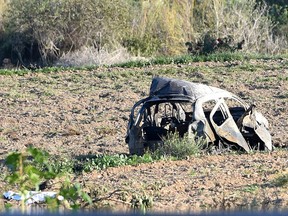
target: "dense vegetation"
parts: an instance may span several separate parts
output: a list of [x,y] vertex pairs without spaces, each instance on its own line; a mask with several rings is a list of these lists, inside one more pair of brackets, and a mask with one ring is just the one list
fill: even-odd
[[[287,23],[288,15],[285,1],[246,0],[242,1],[236,0],[231,1],[223,0],[200,1],[194,0],[171,1],[159,0],[118,0],[108,1],[86,0],[0,0],[0,62],[5,58],[11,59],[13,64],[24,65],[29,65],[30,63],[44,65],[57,63],[61,65],[81,65],[81,59],[84,64],[100,64],[104,62],[93,56],[107,57],[107,53],[124,48],[129,55],[148,56],[179,55],[187,52],[186,41],[195,44],[201,44],[205,46],[214,46],[213,41],[218,38],[228,39],[231,47],[236,46],[240,41],[244,41],[242,52],[249,53],[279,54],[287,52]],[[116,53],[123,58],[123,53]]]

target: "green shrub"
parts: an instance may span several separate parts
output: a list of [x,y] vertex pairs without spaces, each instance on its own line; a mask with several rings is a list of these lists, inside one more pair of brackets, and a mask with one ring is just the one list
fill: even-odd
[[100,170],[105,169],[110,167],[114,167],[128,165],[136,165],[142,163],[150,163],[154,161],[154,158],[149,154],[145,154],[142,156],[135,156],[137,155],[129,156],[121,154],[120,154],[118,155],[97,155],[93,158],[87,158],[83,161],[79,161],[82,165],[82,170],[86,172],[89,172],[93,170]]
[[288,186],[288,173],[284,174],[283,174],[279,176],[272,182],[274,186],[275,185],[277,187],[283,187]]
[[193,137],[195,138],[190,137],[189,138],[187,134],[183,135],[185,136],[180,138],[178,133],[169,133],[167,137],[163,138],[163,144],[160,145],[156,150],[154,154],[158,156],[158,157],[165,156],[169,156],[174,157],[177,159],[185,159],[187,156],[196,155],[200,154],[204,148],[206,144],[206,143],[205,139]]

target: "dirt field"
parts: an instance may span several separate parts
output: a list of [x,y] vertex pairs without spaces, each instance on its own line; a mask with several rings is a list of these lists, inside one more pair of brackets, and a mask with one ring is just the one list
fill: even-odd
[[32,73],[21,76],[0,76],[0,158],[3,159],[11,151],[22,150],[29,146],[39,147],[46,150],[52,155],[63,155],[63,157],[85,156],[93,154],[105,154],[128,153],[128,147],[124,142],[130,108],[139,99],[148,96],[151,78],[156,75],[176,78],[203,83],[222,88],[232,92],[249,102],[253,102],[269,121],[273,144],[279,149],[271,153],[236,154],[203,156],[180,161],[164,161],[136,166],[127,166],[88,173],[75,177],[75,181],[81,182],[87,189],[99,194],[104,197],[117,190],[109,199],[105,199],[101,204],[116,210],[122,210],[129,209],[131,198],[135,195],[153,200],[152,211],[177,211],[181,212],[192,211],[230,209],[283,209],[288,206],[287,184],[281,184],[281,176],[288,174],[288,136],[286,132],[288,128],[288,60],[259,60],[240,62],[213,63],[209,62],[184,65],[152,66],[140,69],[136,68],[127,69],[121,68],[101,68],[89,71],[83,71],[72,70],[54,73]]

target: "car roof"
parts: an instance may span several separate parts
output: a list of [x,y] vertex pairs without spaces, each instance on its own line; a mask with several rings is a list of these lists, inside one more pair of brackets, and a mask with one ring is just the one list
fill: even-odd
[[151,84],[150,88],[150,92],[149,94],[151,98],[155,97],[162,98],[185,98],[189,98],[194,101],[198,98],[208,95],[215,94],[228,94],[226,93],[231,94],[231,93],[225,90],[215,87],[214,87],[199,83],[195,83],[182,80],[175,79],[162,77],[154,77]]

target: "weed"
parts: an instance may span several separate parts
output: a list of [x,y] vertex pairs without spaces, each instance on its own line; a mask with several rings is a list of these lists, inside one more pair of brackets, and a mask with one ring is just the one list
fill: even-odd
[[275,185],[277,187],[283,187],[288,186],[288,173],[284,174],[283,174],[278,177],[272,182],[274,186]]
[[99,127],[95,128],[96,133],[99,135],[103,136],[112,135],[116,133],[118,131],[114,128],[111,128],[107,126],[101,126],[103,127]]
[[103,155],[97,156],[94,158],[87,158],[83,161],[81,162],[82,166],[82,170],[86,172],[89,172],[96,169],[96,170],[100,170],[105,169],[109,167],[114,167],[128,165],[136,165],[142,163],[150,163],[154,161],[154,160],[150,154],[145,154],[142,156],[138,156],[134,155],[132,156],[128,156],[121,154],[119,155]]
[[105,169],[109,167],[114,167],[118,166],[125,165],[126,157],[123,155],[114,155],[116,156],[102,155],[104,156],[99,156],[93,159],[86,159],[86,163],[84,163],[83,170],[87,172],[87,171],[91,171],[95,169],[100,170]]
[[158,159],[158,158],[153,157],[153,155],[149,153],[145,153],[144,155],[140,156],[138,156],[134,155],[129,157],[128,160],[128,165],[136,165],[142,163],[152,163],[154,161]]
[[259,188],[256,184],[251,184],[253,185],[249,185],[242,189],[242,191],[252,193],[256,192]]
[[60,190],[59,195],[63,196],[65,200],[69,201],[69,206],[66,206],[66,207],[74,209],[79,209],[81,206],[78,200],[79,196],[85,202],[92,204],[92,200],[88,194],[83,191],[81,185],[77,183],[75,184],[71,184],[70,181],[66,181],[65,184],[63,184]]
[[131,201],[130,201],[132,208],[137,209],[139,209],[141,212],[146,213],[147,209],[152,207],[153,203],[153,198],[149,196],[145,195],[147,194],[140,195],[140,196],[136,194],[137,195],[133,195]]
[[242,64],[239,68],[242,70],[246,71],[253,72],[257,71],[257,67],[255,65],[251,64]]
[[72,173],[74,172],[75,164],[75,160],[73,160],[69,158],[50,157],[49,160],[50,165],[51,163],[51,168],[53,172],[57,174],[66,173]]
[[18,70],[12,69],[14,70],[4,69],[0,69],[0,75],[12,75],[14,74],[22,76],[28,73],[29,71],[25,69],[26,70],[20,70],[16,69]]
[[139,68],[144,67],[149,65],[151,64],[147,61],[139,60],[135,61],[130,61],[122,63],[117,64],[113,64],[112,67],[117,67],[128,68],[132,68],[136,67]]
[[259,77],[255,79],[257,80],[255,81],[260,82],[271,82],[277,78],[273,77],[260,77],[262,78]]
[[167,183],[165,181],[159,180],[161,181],[156,181],[150,186],[153,191],[161,191],[161,189],[167,186]]
[[162,155],[175,157],[177,159],[183,159],[187,157],[188,156],[194,155],[198,155],[203,149],[206,143],[205,139],[199,138],[195,139],[190,137],[187,136],[189,135],[184,135],[184,137],[179,137],[179,133],[169,133],[167,137],[163,138],[163,145],[159,146],[159,147],[155,152],[154,154],[159,157]]
[[0,142],[5,143],[3,142],[7,142],[7,139],[4,137],[0,136]]
[[191,177],[195,177],[197,174],[198,173],[194,170],[192,170],[191,169],[190,174]]
[[74,159],[70,158],[66,158],[52,157],[49,158],[49,162],[51,165],[51,169],[54,173],[58,174],[65,173],[73,173],[90,172],[94,170],[101,170],[106,169],[110,167],[115,167],[127,165],[136,165],[142,163],[150,163],[159,159],[159,158],[154,157],[149,153],[147,153],[142,156],[135,156],[137,155],[128,156],[124,154],[108,155],[95,155],[84,157]]
[[44,96],[51,97],[56,95],[56,93],[55,89],[49,87],[49,88],[46,89],[43,93]]

